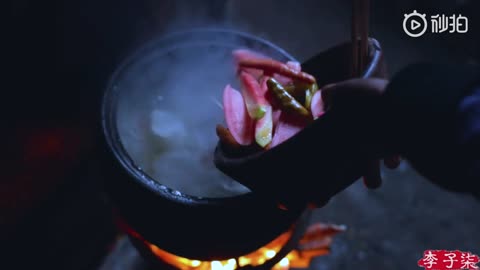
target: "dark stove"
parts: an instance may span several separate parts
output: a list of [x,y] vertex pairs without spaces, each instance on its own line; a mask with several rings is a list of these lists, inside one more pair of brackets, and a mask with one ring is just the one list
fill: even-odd
[[121,220],[117,218],[117,224],[126,234],[116,242],[115,247],[107,258],[100,270],[113,270],[121,266],[130,265],[127,269],[154,269],[183,270],[235,270],[258,269],[287,270],[291,268],[300,269],[307,269],[310,265],[312,259],[329,253],[333,237],[338,233],[345,231],[346,227],[337,225],[320,223],[311,223],[312,210],[306,210],[297,223],[288,230],[264,246],[252,252],[238,257],[225,260],[218,260],[204,261],[185,258],[166,251],[150,243]]

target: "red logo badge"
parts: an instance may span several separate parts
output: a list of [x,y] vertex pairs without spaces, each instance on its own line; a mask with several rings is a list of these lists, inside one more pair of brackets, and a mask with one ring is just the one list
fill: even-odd
[[423,258],[418,261],[418,266],[425,268],[423,269],[442,270],[449,270],[472,269],[479,269],[479,266],[476,265],[480,260],[479,256],[468,252],[459,251],[435,250],[426,250],[423,255]]

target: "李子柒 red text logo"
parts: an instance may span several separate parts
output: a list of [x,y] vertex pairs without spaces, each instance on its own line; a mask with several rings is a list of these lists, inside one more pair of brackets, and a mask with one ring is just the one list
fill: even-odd
[[480,260],[479,256],[468,252],[459,251],[435,250],[426,250],[423,255],[423,258],[418,261],[418,266],[425,268],[423,269],[442,270],[449,270],[472,269],[479,269],[479,265],[478,267],[477,264]]

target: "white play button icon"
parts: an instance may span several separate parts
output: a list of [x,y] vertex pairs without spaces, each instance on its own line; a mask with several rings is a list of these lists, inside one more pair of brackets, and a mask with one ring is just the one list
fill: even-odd
[[428,26],[427,24],[426,15],[424,14],[420,14],[415,9],[412,13],[408,14],[404,14],[403,26],[404,32],[408,35],[412,37],[418,37],[422,35],[426,32]]
[[420,27],[421,27],[421,23],[420,23],[415,20],[411,20],[411,30],[415,30]]

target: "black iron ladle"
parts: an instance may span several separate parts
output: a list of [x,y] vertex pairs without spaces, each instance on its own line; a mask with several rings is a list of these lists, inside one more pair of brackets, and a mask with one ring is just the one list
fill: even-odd
[[[313,202],[318,206],[327,202],[330,198],[344,189],[365,173],[364,168],[371,165],[370,157],[365,157],[363,153],[351,153],[349,149],[360,142],[362,134],[357,131],[367,127],[343,125],[342,117],[360,117],[360,115],[338,115],[332,110],[283,143],[269,150],[238,157],[231,156],[223,147],[220,142],[217,146],[214,157],[215,164],[219,170],[252,189],[274,200],[284,208],[302,208]],[[356,77],[368,78],[373,77],[385,78],[387,75],[382,51],[378,41],[368,37],[368,0],[353,0],[352,41],[336,46],[309,59],[302,64],[302,69],[316,77],[320,88],[328,84]],[[365,110],[360,105],[358,111]]]

